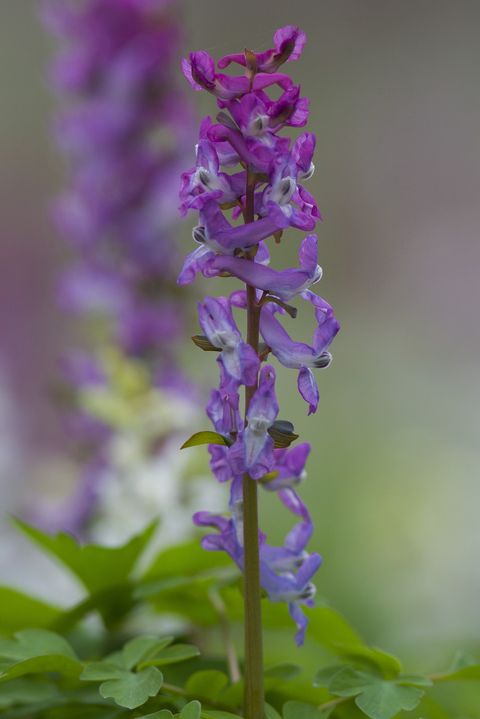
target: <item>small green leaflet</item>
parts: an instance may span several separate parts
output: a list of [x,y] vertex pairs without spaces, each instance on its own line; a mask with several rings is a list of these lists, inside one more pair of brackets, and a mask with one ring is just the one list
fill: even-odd
[[277,679],[283,681],[289,680],[294,678],[299,675],[300,671],[301,671],[299,666],[292,664],[282,664],[276,665],[266,668],[264,672],[265,679]]
[[268,704],[265,704],[265,719],[282,719],[280,715],[276,710],[275,708]]
[[376,666],[381,672],[385,678],[395,678],[402,670],[402,666],[399,660],[393,655],[382,650],[364,645],[363,646],[338,643],[336,647],[338,654],[346,660],[362,666],[368,670]]
[[228,443],[225,437],[218,433],[211,431],[201,431],[196,433],[195,433],[187,440],[184,443],[180,448],[181,449],[189,448],[190,447],[208,444],[212,444],[228,446]]
[[190,676],[186,684],[185,689],[186,693],[191,696],[197,696],[214,701],[217,699],[220,693],[228,684],[228,678],[224,673],[216,670],[205,670],[196,672]]
[[14,639],[10,640],[0,639],[0,647],[1,667],[0,680],[4,681],[34,673],[46,673],[53,672],[70,677],[79,677],[82,667],[73,650],[63,637],[49,631],[41,629],[28,629],[16,634]]
[[160,638],[154,635],[144,635],[136,637],[125,644],[121,653],[121,660],[124,667],[129,670],[141,664],[143,665],[154,657],[167,647],[173,642],[174,637],[168,637]]
[[137,672],[129,671],[144,657],[158,646],[165,646],[165,642],[170,639],[160,640],[156,637],[144,636],[133,639],[127,643],[122,651],[107,657],[105,661],[91,662],[85,668],[80,677],[82,681],[102,682],[99,688],[100,694],[103,698],[111,698],[120,706],[133,709],[142,705],[151,697],[156,695],[163,684],[163,674],[154,667],[148,667]]
[[168,647],[151,658],[140,663],[140,668],[143,668],[147,666],[160,666],[169,665],[195,658],[200,655],[198,648],[193,645],[183,644],[178,644]]
[[[418,705],[424,694],[424,687],[430,685],[429,681],[422,677],[406,676],[400,676],[392,680],[386,680],[378,676],[358,671],[351,667],[344,667],[343,669],[333,672],[327,688],[331,694],[341,697],[355,697],[355,704],[371,719],[391,719],[402,710],[412,710]],[[322,676],[317,675],[317,684],[327,677],[325,669]]]
[[137,673],[127,672],[123,672],[116,677],[105,681],[100,685],[100,695],[104,698],[111,698],[120,706],[130,709],[134,709],[142,705],[151,697],[156,696],[160,689],[163,683],[163,676],[161,672],[154,667],[149,667]]
[[[196,540],[159,551],[144,575],[143,580],[148,580],[160,578],[170,578],[177,581],[179,577],[190,579],[199,574],[227,566],[231,567],[231,560],[222,552],[207,552],[201,548],[200,543]],[[141,596],[140,592],[136,593]]]
[[44,702],[58,696],[58,689],[52,684],[38,681],[31,678],[24,678],[11,681],[2,685],[0,692],[0,710],[16,704],[25,705],[30,705]]
[[179,719],[200,719],[201,713],[201,703],[195,700],[190,702],[183,707],[179,715]]
[[380,680],[367,687],[355,700],[355,704],[371,719],[391,719],[395,716],[402,710],[410,711],[416,708],[424,694],[423,690],[410,686],[402,686],[390,681]]
[[207,710],[209,711],[202,711],[201,718],[204,719],[243,719],[239,715],[230,713],[229,712],[219,711]]
[[283,719],[323,719],[324,713],[318,708],[306,703],[295,701],[288,701],[283,707]]
[[385,677],[392,678],[399,674],[402,668],[398,659],[392,655],[379,649],[368,647],[357,632],[352,628],[342,615],[335,610],[327,606],[321,606],[306,610],[309,620],[309,627],[308,631],[309,637],[315,640],[329,651],[351,663],[355,663],[368,668],[377,667]]

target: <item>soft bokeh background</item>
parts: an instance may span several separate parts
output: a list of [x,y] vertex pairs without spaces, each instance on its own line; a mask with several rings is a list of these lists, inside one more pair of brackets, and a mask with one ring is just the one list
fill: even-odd
[[[310,38],[302,60],[288,67],[312,101],[310,128],[318,134],[317,170],[309,188],[318,198],[325,220],[319,228],[321,263],[326,271],[319,290],[335,307],[343,328],[334,345],[334,365],[320,375],[321,405],[318,416],[307,421],[304,405],[296,395],[294,374],[281,373],[280,394],[283,418],[291,418],[314,450],[304,491],[316,519],[315,545],[326,559],[318,579],[319,591],[361,629],[368,640],[422,664],[428,650],[438,664],[454,645],[472,646],[480,640],[478,601],[480,591],[479,452],[480,404],[479,361],[480,171],[479,3],[470,1],[326,0],[273,1],[186,0],[183,12],[192,49],[206,49],[216,56],[249,47],[268,48],[274,28],[290,22],[303,26]],[[0,441],[1,521],[0,582],[13,581],[21,587],[39,559],[26,556],[23,565],[8,527],[7,514],[28,497],[45,472],[62,472],[61,437],[49,393],[58,356],[75,331],[55,307],[55,280],[68,254],[48,221],[48,205],[61,183],[61,164],[48,132],[53,105],[44,76],[50,45],[37,19],[35,0],[0,3],[0,80],[3,96],[0,117]],[[210,355],[194,352],[186,343],[183,355],[193,376],[215,379]],[[274,512],[270,496],[265,505],[266,528],[278,539],[287,526],[287,515]],[[294,258],[296,239],[292,231],[278,251],[279,266]],[[312,327],[304,316],[291,330],[307,337]],[[214,110],[210,98],[196,96],[203,112]],[[185,248],[193,220],[188,218],[183,229]]]

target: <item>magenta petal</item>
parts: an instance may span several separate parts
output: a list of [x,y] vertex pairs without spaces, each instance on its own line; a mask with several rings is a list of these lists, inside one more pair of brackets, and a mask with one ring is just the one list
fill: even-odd
[[317,411],[319,400],[319,393],[316,381],[312,371],[306,367],[302,367],[299,372],[297,384],[299,392],[303,398],[309,405],[309,415]]
[[304,270],[294,269],[282,271],[277,271],[253,261],[244,260],[230,256],[217,256],[210,265],[220,272],[228,272],[252,286],[272,293],[281,299],[287,301],[304,290],[312,278],[310,273]]
[[304,645],[306,631],[308,624],[308,620],[300,607],[299,603],[295,602],[291,602],[288,606],[290,615],[294,621],[297,627],[297,631],[295,635],[295,641],[298,647]]
[[287,60],[297,60],[301,55],[307,40],[306,34],[297,27],[292,25],[287,25],[277,30],[274,35],[274,41],[275,47],[278,53],[282,53],[285,49],[285,45],[289,45],[291,49]]
[[204,245],[202,245],[194,250],[185,258],[183,266],[177,279],[177,284],[183,286],[193,283],[197,273],[202,271],[206,266],[209,260],[214,257],[214,254],[210,248]]

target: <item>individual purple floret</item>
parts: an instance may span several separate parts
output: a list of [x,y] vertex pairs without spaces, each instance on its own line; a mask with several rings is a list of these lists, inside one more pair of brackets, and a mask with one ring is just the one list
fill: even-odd
[[[206,90],[214,97],[219,111],[215,118],[207,117],[201,123],[195,165],[181,176],[180,213],[194,212],[198,218],[192,234],[197,246],[186,258],[177,281],[181,286],[191,283],[199,273],[208,278],[234,277],[245,283],[245,289],[235,290],[230,296],[208,297],[198,304],[200,324],[204,335],[192,338],[202,350],[217,351],[221,384],[212,393],[206,410],[220,441],[209,446],[212,471],[219,482],[230,483],[230,517],[200,511],[193,517],[196,525],[216,528],[217,532],[203,537],[204,549],[226,551],[245,575],[245,591],[255,593],[255,556],[259,557],[261,585],[272,600],[286,602],[297,627],[296,642],[303,643],[307,621],[301,605],[311,606],[316,591],[311,579],[320,565],[320,556],[306,551],[313,529],[310,514],[295,489],[306,476],[305,467],[310,448],[307,442],[289,447],[298,438],[290,421],[279,420],[274,367],[262,364],[271,356],[283,366],[298,371],[297,389],[313,414],[317,409],[319,397],[316,372],[330,364],[329,347],[340,327],[329,304],[310,289],[321,279],[317,237],[312,233],[321,217],[315,199],[305,186],[314,171],[315,134],[305,131],[293,139],[287,129],[304,127],[308,121],[309,103],[289,76],[279,71],[284,62],[299,59],[306,41],[305,33],[290,25],[276,31],[272,48],[259,53],[248,50],[223,56],[217,66],[206,51],[193,52],[181,63],[184,75],[195,90]],[[252,519],[257,485],[275,494],[297,520],[281,547],[270,546]],[[271,249],[290,227],[305,233],[298,248],[298,266],[281,269],[269,266]],[[292,339],[284,324],[292,324],[298,309],[286,303],[297,301],[312,305],[316,322],[311,345]],[[243,339],[236,316],[246,312],[247,338]],[[239,407],[242,388],[246,397],[245,418],[241,420]],[[245,628],[253,642],[258,625]],[[230,76],[222,72],[226,68],[241,71]],[[262,703],[257,694],[255,707]]]
[[262,311],[260,321],[260,331],[263,338],[276,358],[286,367],[299,370],[297,386],[301,395],[309,405],[309,414],[316,412],[318,406],[319,396],[317,384],[312,369],[327,367],[331,361],[331,355],[327,350],[339,329],[339,324],[334,315],[331,306],[323,300],[312,293],[303,292],[303,297],[314,304],[317,324],[313,340],[313,347],[301,342],[293,341],[282,325],[275,317],[277,307],[271,304]]
[[219,362],[228,376],[242,384],[249,386],[254,385],[258,373],[259,363],[257,355],[251,346],[243,341],[241,334],[235,322],[229,305],[225,298],[216,298],[207,297],[198,307],[199,322],[207,338],[212,346],[220,350]]
[[286,302],[302,292],[321,279],[322,271],[317,262],[317,239],[315,235],[308,235],[302,242],[299,252],[299,260],[300,268],[293,268],[279,271],[259,263],[257,259],[253,262],[233,256],[218,255],[210,259],[206,267],[206,274],[210,274],[214,271],[230,274],[255,287],[271,294]]

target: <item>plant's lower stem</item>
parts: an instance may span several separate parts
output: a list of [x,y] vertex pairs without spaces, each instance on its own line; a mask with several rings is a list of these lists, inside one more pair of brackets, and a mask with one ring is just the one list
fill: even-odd
[[[257,484],[247,473],[243,480],[244,547],[244,561],[245,655],[245,682],[244,711],[245,719],[264,719],[263,655],[259,547],[259,537]],[[259,328],[260,310],[257,301],[255,288],[247,285],[247,341],[258,355],[259,341]],[[247,171],[247,181],[245,223],[254,222],[254,199],[255,181]],[[247,413],[250,402],[256,390],[256,384],[246,388],[245,399],[245,412]]]
[[317,708],[322,711],[326,711],[336,707],[351,700],[355,697],[340,697],[335,699],[334,699],[320,705]]

